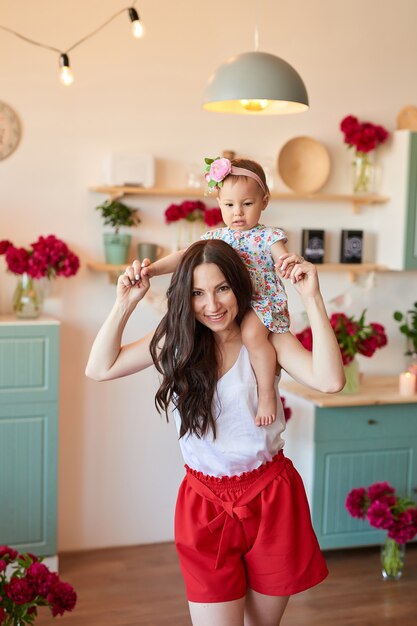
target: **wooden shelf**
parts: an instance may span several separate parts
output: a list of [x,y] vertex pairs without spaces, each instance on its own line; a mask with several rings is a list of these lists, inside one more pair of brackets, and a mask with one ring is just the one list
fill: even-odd
[[124,272],[128,264],[118,265],[109,264],[102,262],[87,262],[87,267],[91,270],[95,272],[103,273],[107,273],[109,280],[112,284],[116,284],[119,276]]
[[[390,271],[386,267],[371,263],[353,264],[327,263],[325,264],[317,264],[317,268],[319,272],[328,272],[341,273],[345,272],[349,274],[349,279],[353,282],[357,276],[373,272],[381,272]],[[116,283],[119,275],[123,273],[128,263],[123,265],[114,265],[101,262],[88,262],[86,267],[95,272],[108,274],[110,283]]]
[[[271,192],[271,199],[277,200],[290,201],[327,202],[325,203],[340,202],[351,203],[355,213],[359,212],[364,205],[376,205],[386,203],[389,199],[388,197],[375,194],[363,194],[365,195],[324,193],[307,194],[286,192]],[[155,197],[209,198],[212,196],[205,189],[187,188],[180,189],[154,188],[148,188],[132,186],[97,186],[89,189],[95,192],[109,195],[112,199],[119,198],[127,195]]]

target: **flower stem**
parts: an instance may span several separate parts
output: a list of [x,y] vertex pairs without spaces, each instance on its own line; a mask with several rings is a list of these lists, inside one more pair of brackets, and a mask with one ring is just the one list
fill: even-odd
[[400,577],[404,566],[403,551],[398,543],[394,539],[387,538],[382,551],[382,563],[383,569],[386,574],[386,578],[396,579]]

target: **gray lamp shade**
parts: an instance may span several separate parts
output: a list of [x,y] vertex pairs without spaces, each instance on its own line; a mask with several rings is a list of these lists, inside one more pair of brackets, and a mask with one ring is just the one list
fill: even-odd
[[295,69],[284,60],[271,54],[255,51],[240,54],[229,59],[217,69],[215,73],[210,77],[203,98],[203,108],[210,111],[238,114],[267,115],[296,113],[306,111],[309,106],[307,91],[302,79]]

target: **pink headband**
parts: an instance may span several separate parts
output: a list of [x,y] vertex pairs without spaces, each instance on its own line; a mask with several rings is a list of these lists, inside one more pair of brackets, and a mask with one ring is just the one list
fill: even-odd
[[267,191],[264,184],[259,176],[255,173],[250,170],[247,169],[234,166],[231,166],[231,170],[229,174],[238,176],[240,175],[249,177],[255,180],[259,185],[265,194],[267,194]]
[[223,186],[223,181],[228,175],[241,176],[246,176],[255,180],[261,188],[265,195],[268,193],[265,185],[259,176],[249,169],[237,167],[232,165],[230,160],[226,158],[219,158],[213,159],[205,158],[206,167],[205,170],[206,171],[205,176],[207,182],[210,189],[218,188],[219,189]]

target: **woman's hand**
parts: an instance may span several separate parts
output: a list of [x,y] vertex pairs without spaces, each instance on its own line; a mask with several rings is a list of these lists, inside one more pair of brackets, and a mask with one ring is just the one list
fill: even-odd
[[[280,264],[276,265],[282,276],[291,280],[295,287],[302,297],[306,297],[315,296],[319,291],[319,286],[317,270],[316,266],[309,262],[305,261],[303,257],[292,253],[286,253],[280,257]],[[290,273],[287,271],[291,267]]]
[[134,260],[130,266],[127,266],[125,272],[119,276],[117,284],[117,299],[121,302],[127,305],[132,304],[136,305],[144,297],[150,286],[149,276],[145,273],[142,272],[142,267],[144,267],[150,263],[148,259],[145,259],[142,263],[138,260]]

